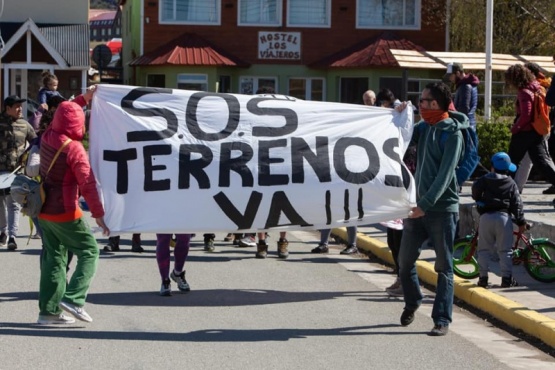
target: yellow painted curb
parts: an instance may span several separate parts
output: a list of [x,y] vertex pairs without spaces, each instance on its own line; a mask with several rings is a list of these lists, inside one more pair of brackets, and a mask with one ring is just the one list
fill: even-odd
[[[480,287],[466,280],[455,276],[455,296],[467,303],[489,314],[514,328],[519,329],[532,336],[555,348],[555,320],[528,308],[518,303]],[[359,233],[357,239],[357,247],[370,252],[382,260],[393,264],[393,257],[386,243]],[[419,278],[428,284],[436,286],[437,280],[437,275],[432,264],[424,261],[417,261],[416,265]],[[332,232],[346,241],[347,235],[346,228],[335,228]]]

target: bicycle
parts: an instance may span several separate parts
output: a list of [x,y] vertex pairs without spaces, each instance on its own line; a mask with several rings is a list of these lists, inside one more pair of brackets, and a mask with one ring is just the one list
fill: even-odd
[[[533,238],[518,231],[513,231],[516,238],[512,248],[513,252],[513,265],[518,265],[523,263],[528,274],[534,279],[541,282],[548,283],[555,282],[555,244],[546,238]],[[478,235],[478,229],[474,234],[455,240],[454,244],[453,259],[453,266],[455,275],[468,279],[472,279],[479,276],[479,269],[475,254],[477,249]],[[526,224],[526,230],[530,230],[531,224]]]

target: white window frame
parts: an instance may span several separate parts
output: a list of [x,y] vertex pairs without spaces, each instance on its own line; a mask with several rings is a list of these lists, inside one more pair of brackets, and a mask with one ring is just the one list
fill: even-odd
[[305,96],[303,100],[307,100],[312,101],[312,81],[317,80],[323,81],[322,82],[322,100],[320,101],[326,101],[326,79],[322,77],[291,77],[288,79],[288,83],[287,90],[288,88],[287,95],[291,95],[289,88],[290,90],[290,81],[293,80],[305,80],[306,82],[305,92]]
[[291,7],[291,2],[297,0],[287,0],[287,27],[292,27],[315,28],[331,28],[331,0],[321,0],[326,2],[326,16],[327,24],[322,24],[318,25],[312,24],[293,24],[290,22],[290,18],[291,14],[290,15]]
[[261,79],[273,79],[274,81],[274,89],[276,93],[277,94],[279,90],[278,81],[279,81],[277,76],[240,76],[239,79],[239,94],[245,94],[242,90],[243,81],[247,79],[253,79],[252,94],[255,94],[258,89],[260,88],[259,81]]
[[[238,0],[237,21],[238,26],[259,26],[274,27],[278,27],[282,26],[282,16],[283,12],[282,8],[283,0],[276,0],[276,12],[277,16],[276,23],[255,23],[241,22],[241,7],[244,0]],[[260,0],[258,1],[264,1]]]
[[[173,20],[163,20],[162,16],[163,8],[163,0],[159,0],[159,24],[179,24],[181,25],[185,24],[196,25],[210,25],[214,26],[221,25],[221,0],[215,0],[216,4],[216,18],[214,21],[210,22],[183,21],[177,20],[175,18],[176,2],[181,0],[168,0],[173,1],[174,5],[174,16]],[[205,1],[207,0],[202,0]]]
[[[386,29],[417,30],[421,30],[421,4],[422,0],[415,0],[415,25],[408,25],[404,24],[398,25],[380,25],[376,24],[372,25],[361,25],[359,21],[360,20],[360,16],[359,12],[361,7],[359,3],[368,1],[370,0],[357,0],[356,7],[356,29]],[[405,17],[405,7],[402,16]],[[407,0],[398,0],[404,2]]]
[[177,89],[181,89],[179,86],[180,83],[187,84],[187,83],[198,84],[203,84],[205,85],[205,89],[197,90],[200,91],[208,91],[208,76],[207,74],[185,73],[178,73],[177,76],[176,87]]

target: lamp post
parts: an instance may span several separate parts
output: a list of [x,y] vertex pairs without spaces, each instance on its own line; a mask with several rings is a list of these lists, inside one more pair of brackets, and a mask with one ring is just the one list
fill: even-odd
[[486,35],[485,39],[486,47],[485,80],[484,108],[484,118],[486,122],[490,120],[491,116],[492,75],[492,51],[493,29],[493,4],[494,0],[487,0],[486,13]]

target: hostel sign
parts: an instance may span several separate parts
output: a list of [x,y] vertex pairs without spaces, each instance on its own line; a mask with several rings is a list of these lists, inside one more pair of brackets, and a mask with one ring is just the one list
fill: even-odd
[[301,40],[301,36],[300,32],[259,32],[258,41],[258,58],[261,59],[295,60],[301,60],[301,55],[300,46]]

